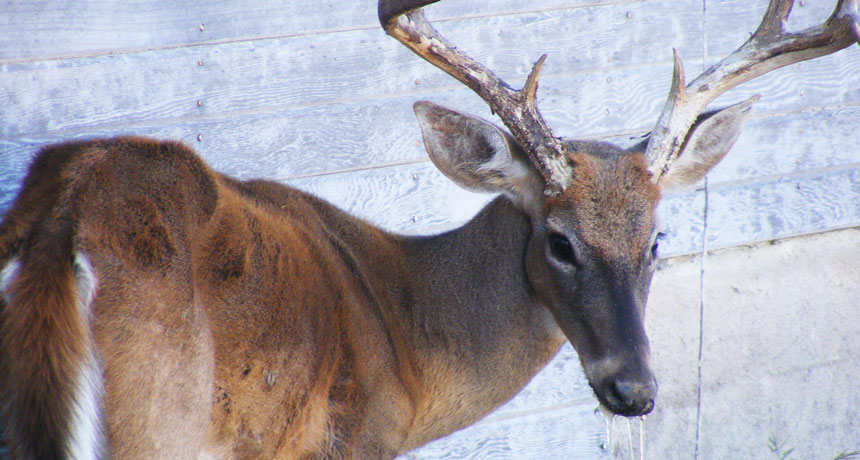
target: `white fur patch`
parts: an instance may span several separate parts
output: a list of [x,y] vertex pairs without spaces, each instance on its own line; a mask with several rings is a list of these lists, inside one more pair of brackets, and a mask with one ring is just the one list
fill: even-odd
[[75,259],[74,268],[77,292],[77,306],[86,321],[88,322],[91,305],[96,293],[97,281],[96,277],[91,265],[86,256],[82,254],[78,254]]
[[0,272],[0,292],[5,298],[7,304],[11,302],[8,296],[7,291],[17,274],[20,268],[20,263],[17,258],[13,258]]
[[90,351],[86,360],[81,363],[76,384],[72,417],[71,436],[68,441],[68,451],[72,460],[91,460],[100,459],[103,451],[103,442],[104,438],[102,430],[100,402],[103,396],[102,373],[94,354]]
[[543,182],[539,174],[530,164],[520,158],[513,158],[508,148],[498,149],[491,159],[480,165],[479,170],[484,173],[490,175],[490,179],[495,187],[504,193],[515,203],[530,212],[541,209],[543,194]]
[[[92,460],[101,458],[104,451],[104,433],[102,432],[101,407],[100,403],[104,393],[101,368],[93,346],[93,339],[89,337],[87,353],[80,366],[75,384],[71,423],[71,435],[68,441],[67,452],[72,460]],[[96,292],[97,280],[91,265],[84,255],[78,254],[75,260],[76,306],[84,324],[89,324],[90,308]]]

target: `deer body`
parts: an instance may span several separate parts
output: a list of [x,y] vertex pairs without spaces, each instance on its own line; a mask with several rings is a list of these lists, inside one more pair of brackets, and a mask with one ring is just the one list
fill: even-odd
[[[465,227],[436,237],[408,238],[385,233],[311,196],[271,182],[254,181],[242,183],[210,171],[186,146],[122,137],[114,140],[66,144],[45,149],[34,165],[21,201],[11,210],[2,227],[2,265],[20,265],[8,283],[22,279],[30,264],[24,236],[45,231],[58,202],[76,211],[67,234],[73,256],[86,258],[96,284],[87,322],[104,377],[105,411],[99,417],[108,439],[135,439],[134,443],[117,443],[111,454],[117,458],[137,458],[157,452],[168,458],[195,457],[194,446],[222,458],[302,458],[314,454],[327,458],[389,458],[472,423],[513,396],[557,351],[565,339],[546,308],[530,294],[522,266],[529,234],[529,221],[504,198],[499,198]],[[45,305],[45,315],[56,315],[68,305]],[[474,291],[475,283],[489,287],[478,296]],[[24,362],[42,359],[32,355],[17,357]],[[67,340],[87,342],[86,334]],[[58,384],[74,386],[75,378]]]

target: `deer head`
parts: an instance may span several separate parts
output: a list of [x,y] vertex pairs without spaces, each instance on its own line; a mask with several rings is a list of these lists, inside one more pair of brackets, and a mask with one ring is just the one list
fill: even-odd
[[677,51],[671,89],[665,107],[647,141],[626,151],[608,143],[569,140],[555,137],[535,105],[538,79],[546,54],[537,61],[521,90],[514,90],[491,71],[455,48],[428,23],[421,9],[436,0],[379,1],[379,18],[385,30],[415,53],[450,74],[481,96],[510,132],[491,123],[426,102],[414,104],[426,147],[433,162],[444,174],[466,189],[506,194],[531,221],[532,235],[525,256],[527,275],[536,296],[552,313],[558,325],[578,352],[587,377],[600,402],[619,415],[642,415],[652,410],[658,387],[649,366],[649,346],[642,322],[658,249],[656,209],[663,189],[694,183],[703,178],[724,156],[736,140],[758,96],[718,111],[704,112],[705,107],[719,95],[737,85],[782,66],[835,52],[860,40],[856,0],[840,0],[826,23],[794,34],[783,29],[793,1],[772,0],[758,29],[745,44],[687,85]]

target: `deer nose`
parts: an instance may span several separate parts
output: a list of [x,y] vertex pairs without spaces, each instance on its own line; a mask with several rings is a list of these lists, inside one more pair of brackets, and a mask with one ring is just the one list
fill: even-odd
[[610,408],[616,413],[627,416],[638,416],[648,414],[653,409],[657,391],[657,385],[654,379],[644,382],[618,379],[613,382],[612,391],[617,406]]

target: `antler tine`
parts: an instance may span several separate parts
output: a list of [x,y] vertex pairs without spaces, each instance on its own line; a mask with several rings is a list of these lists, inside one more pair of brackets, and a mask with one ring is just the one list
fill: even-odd
[[387,33],[424,59],[443,70],[470,88],[486,101],[520,143],[545,180],[547,195],[554,195],[564,190],[571,181],[572,169],[567,156],[565,144],[554,136],[538,111],[536,101],[538,77],[546,56],[542,56],[533,67],[522,90],[514,90],[509,85],[487,68],[457,49],[432,27],[426,19],[421,8],[439,0],[380,0],[378,8],[380,22]]
[[675,74],[673,78],[672,90],[650,138],[645,154],[656,182],[668,171],[671,163],[678,154],[691,126],[707,105],[717,97],[732,88],[752,79],[784,66],[833,53],[860,41],[860,16],[858,12],[858,0],[839,0],[832,15],[822,24],[794,33],[785,31],[785,24],[793,6],[793,0],[771,0],[761,23],[753,35],[739,48],[685,86],[680,58],[675,52]]
[[840,2],[836,12],[834,15],[843,17],[843,20],[849,22],[850,26],[849,28],[854,41],[860,45],[860,13],[858,5],[860,1],[856,0],[840,0]]

